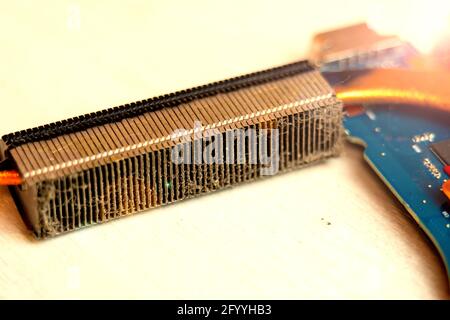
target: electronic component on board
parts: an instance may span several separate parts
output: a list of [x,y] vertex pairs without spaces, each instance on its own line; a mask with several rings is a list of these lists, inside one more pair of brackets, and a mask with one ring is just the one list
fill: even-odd
[[449,200],[450,200],[450,180],[448,180],[444,182],[442,186],[442,190],[445,195],[446,195]]
[[432,144],[430,147],[431,149],[442,162],[445,166],[449,166],[450,164],[450,138],[446,140],[440,141]]

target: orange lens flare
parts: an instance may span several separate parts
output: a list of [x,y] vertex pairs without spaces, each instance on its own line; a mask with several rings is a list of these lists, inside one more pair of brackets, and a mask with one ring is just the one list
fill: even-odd
[[22,182],[22,180],[18,172],[14,171],[0,171],[0,186],[20,185]]

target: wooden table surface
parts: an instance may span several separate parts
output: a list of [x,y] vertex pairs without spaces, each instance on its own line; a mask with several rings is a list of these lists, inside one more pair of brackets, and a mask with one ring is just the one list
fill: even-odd
[[[363,160],[361,148],[347,144],[342,156],[308,168],[162,208],[46,241],[37,241],[30,237],[6,188],[0,188],[0,298],[366,298],[449,298],[449,291],[444,267],[431,243]],[[129,1],[125,2],[61,1],[4,3],[0,12],[1,69],[0,78],[0,133],[5,133],[213,81],[294,61],[304,57],[313,32],[368,19],[379,19],[390,1],[362,4],[357,0],[336,2],[317,0],[312,2],[290,1]]]

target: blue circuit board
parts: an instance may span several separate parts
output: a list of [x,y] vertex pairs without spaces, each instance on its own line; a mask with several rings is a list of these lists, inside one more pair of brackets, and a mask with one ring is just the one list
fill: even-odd
[[[450,278],[450,207],[449,200],[441,190],[442,184],[449,178],[444,171],[444,165],[430,148],[433,143],[450,139],[450,113],[429,108],[409,105],[391,104],[383,105],[364,105],[355,113],[349,113],[344,119],[344,125],[349,141],[365,146],[364,158],[403,205],[408,212],[425,232],[436,246],[445,264],[449,280]],[[418,55],[418,51],[406,43],[387,51],[380,51],[375,49],[362,56],[357,50],[352,56],[334,62],[334,64],[325,64],[321,66],[321,70],[331,85],[341,85],[353,80],[375,68],[404,68],[408,70],[410,58]]]
[[431,239],[438,249],[444,261],[450,279],[449,265],[450,259],[450,211],[447,198],[441,190],[442,183],[449,178],[443,171],[444,166],[437,157],[430,149],[430,145],[434,142],[450,139],[450,117],[448,113],[440,112],[421,107],[398,105],[381,105],[373,106],[365,105],[363,113],[353,116],[348,116],[343,120],[349,140],[365,146],[364,156],[367,161]]

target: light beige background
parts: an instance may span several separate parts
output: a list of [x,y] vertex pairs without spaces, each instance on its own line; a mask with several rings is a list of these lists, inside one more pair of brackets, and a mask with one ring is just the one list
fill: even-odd
[[[0,298],[448,298],[447,281],[443,265],[429,242],[363,160],[361,148],[346,145],[343,156],[309,168],[163,208],[47,241],[38,242],[29,237],[7,190],[0,188]],[[367,20],[383,29],[408,34],[404,24],[421,11],[430,15],[446,3],[395,1],[236,1],[3,1],[0,5],[0,133],[5,133],[213,81],[294,61],[304,57],[312,34],[329,28]],[[426,49],[426,44],[418,33],[416,41]],[[436,23],[423,23],[436,28]]]

